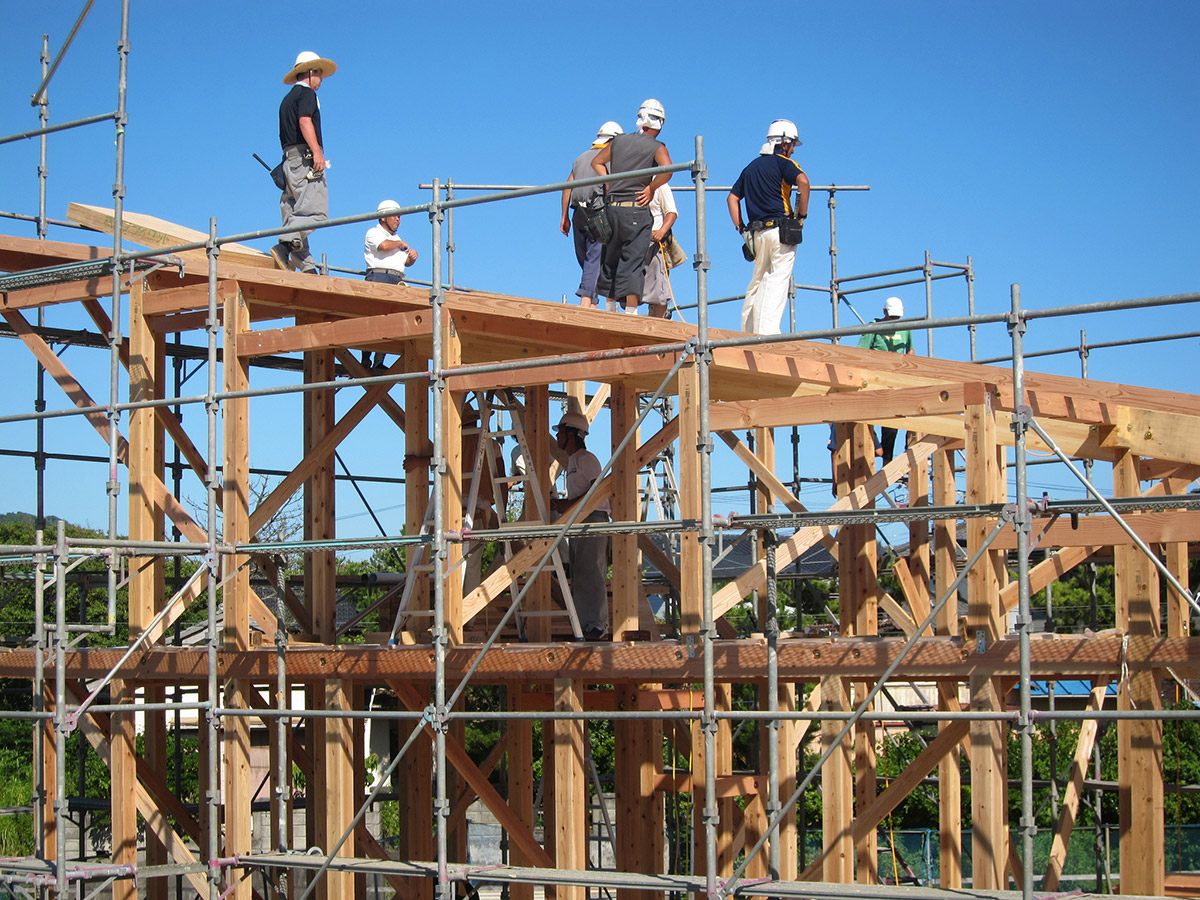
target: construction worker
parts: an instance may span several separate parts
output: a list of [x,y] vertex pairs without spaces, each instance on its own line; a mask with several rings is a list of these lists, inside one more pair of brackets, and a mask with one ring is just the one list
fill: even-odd
[[[896,331],[865,334],[861,336],[858,345],[861,348],[891,352],[907,355],[914,354],[912,332],[908,329],[897,329]],[[897,429],[889,427],[881,427],[881,436],[877,443],[876,455],[881,456],[884,465],[893,460]],[[875,322],[897,321],[905,314],[901,298],[892,296],[885,301],[882,318],[877,318]]]
[[[596,305],[596,291],[599,274],[603,244],[587,234],[588,211],[594,202],[603,195],[604,189],[602,185],[566,189],[562,190],[562,211],[560,230],[566,236],[574,229],[574,245],[577,258],[582,270],[581,282],[576,292],[582,307],[593,309]],[[576,158],[567,181],[594,177],[591,161],[599,151],[612,137],[624,133],[621,127],[616,121],[607,121],[600,127],[590,148]],[[573,217],[568,217],[569,209],[574,211]]]
[[[418,252],[397,234],[400,217],[398,213],[381,216],[375,224],[365,234],[364,255],[366,270],[365,281],[392,285],[404,283],[404,274],[406,267],[413,264],[418,257]],[[382,213],[388,210],[396,210],[400,205],[393,200],[385,200],[378,204],[377,211]]]
[[[401,216],[396,214],[382,216],[365,234],[364,257],[366,266],[365,281],[396,285],[404,283],[405,268],[413,264],[418,257],[418,252],[399,236],[397,231]],[[369,368],[382,369],[385,362],[385,354],[376,352],[373,367],[369,360],[370,352],[363,351],[363,364]],[[395,200],[384,200],[377,205],[377,213],[396,209],[400,206]]]
[[[727,198],[728,211],[735,227],[746,243],[746,255],[754,260],[754,272],[747,289],[742,314],[742,330],[760,334],[778,334],[786,303],[795,254],[795,243],[786,243],[780,239],[780,220],[792,215],[791,192],[793,184],[797,190],[795,210],[801,223],[807,215],[809,196],[809,182],[805,173],[791,158],[796,146],[800,145],[797,128],[791,120],[777,119],[768,128],[766,143],[762,145],[759,156],[743,169]],[[742,218],[741,203],[745,200],[747,219]]]
[[[670,173],[616,180],[608,184],[606,207],[612,230],[612,237],[604,246],[599,287],[606,297],[623,301],[626,313],[635,314],[643,293],[645,266],[652,230],[652,216],[648,208],[656,190],[670,180]],[[617,135],[593,157],[591,164],[596,175],[615,174],[672,164],[668,150],[657,138],[665,122],[665,109],[656,99],[646,99],[638,110],[636,134]]]
[[[279,135],[284,157],[283,168],[286,184],[282,192],[280,203],[283,227],[291,227],[324,221],[328,215],[328,194],[325,174],[328,164],[323,152],[320,109],[317,93],[324,79],[337,72],[336,63],[309,51],[299,53],[292,68],[283,78],[283,83],[294,85],[279,106]],[[270,253],[279,268],[315,273],[318,268],[309,248],[309,230],[282,235],[279,242],[271,248]]]
[[[610,634],[607,581],[608,559],[608,536],[570,537],[569,543],[570,587],[584,639],[590,641],[601,641]],[[564,414],[556,427],[556,448],[565,457],[564,478],[565,497],[551,499],[552,510],[557,514],[565,513],[581,498],[599,477],[602,469],[597,457],[585,448],[589,425],[587,418],[579,412],[570,411]],[[605,522],[609,520],[610,504],[607,499],[581,522]]]

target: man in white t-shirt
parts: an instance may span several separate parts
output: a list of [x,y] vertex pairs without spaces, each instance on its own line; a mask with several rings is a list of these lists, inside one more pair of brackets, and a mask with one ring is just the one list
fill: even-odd
[[[381,216],[376,224],[367,231],[365,238],[364,257],[366,264],[365,281],[395,285],[404,283],[405,267],[414,263],[418,257],[418,252],[397,234],[400,218],[399,213]],[[398,210],[399,204],[392,200],[385,200],[378,204],[377,211],[381,213],[391,210]],[[381,368],[384,364],[385,354],[376,353],[374,365]],[[364,351],[363,364],[370,368],[369,353]]]
[[[403,284],[406,266],[413,265],[419,254],[397,234],[400,217],[397,213],[380,217],[377,223],[366,232],[364,254],[366,265],[366,281],[390,284]],[[378,204],[377,211],[381,213],[390,210],[398,210],[399,204],[391,200],[385,200]]]

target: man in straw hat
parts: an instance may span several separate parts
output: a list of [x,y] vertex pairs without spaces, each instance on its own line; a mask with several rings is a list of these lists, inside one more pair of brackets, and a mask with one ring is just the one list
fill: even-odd
[[[319,101],[316,93],[323,81],[337,70],[335,62],[305,50],[298,55],[292,68],[283,78],[283,83],[294,85],[279,106],[279,130],[286,184],[280,202],[283,226],[288,227],[302,226],[326,220],[328,213],[328,198],[325,171],[328,165],[324,155]],[[309,229],[283,235],[270,252],[279,267],[315,273],[317,268],[308,244]]]

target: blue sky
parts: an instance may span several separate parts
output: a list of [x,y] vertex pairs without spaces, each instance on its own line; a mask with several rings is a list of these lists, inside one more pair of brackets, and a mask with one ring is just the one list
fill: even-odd
[[[768,123],[781,115],[797,122],[803,143],[796,156],[815,184],[870,185],[870,192],[838,194],[838,268],[844,276],[921,264],[927,250],[935,260],[975,266],[978,311],[1005,311],[1011,283],[1020,283],[1025,306],[1044,307],[1195,291],[1200,286],[1197,157],[1200,92],[1191,65],[1200,31],[1200,5],[1190,2],[829,2],[750,7],[706,2],[643,4],[335,4],[306,8],[297,29],[295,4],[213,2],[202,4],[132,4],[125,207],[204,230],[213,215],[222,234],[277,226],[277,194],[250,153],[277,157],[276,113],[285,74],[299,50],[315,50],[341,67],[321,90],[333,216],[365,212],[387,197],[408,205],[428,198],[417,186],[436,177],[466,183],[549,183],[564,177],[601,122],[611,118],[630,128],[639,102],[654,95],[668,111],[663,138],[677,162],[693,158],[695,135],[702,135],[712,184],[728,185],[756,152]],[[472,287],[551,300],[573,293],[579,275],[568,240],[558,233],[558,199],[547,196],[461,211],[456,218],[456,280]],[[11,134],[38,126],[28,99],[38,84],[42,33],[55,54],[83,4],[59,3],[9,9],[0,42],[9,71],[0,88],[0,132]],[[115,109],[118,3],[108,0],[94,8],[50,87],[52,122]],[[69,201],[112,205],[113,129],[106,124],[51,136],[49,214],[61,218]],[[1092,377],[1200,393],[1195,339],[1092,353]],[[1194,305],[1032,324],[1028,350],[1075,345],[1082,327],[1093,342],[1197,330]],[[709,198],[710,297],[740,294],[749,276],[721,194]],[[48,510],[96,525],[104,523],[103,472],[62,466],[52,470]],[[37,141],[0,145],[5,177],[0,210],[37,212]],[[823,195],[816,195],[795,271],[799,283],[829,283],[828,222]],[[11,343],[3,349],[4,415],[32,408],[32,364],[24,350]],[[380,418],[376,438],[343,448],[352,469],[395,474],[399,446]],[[313,246],[335,265],[361,266],[361,227],[314,235]],[[10,510],[34,508],[30,462],[0,457]],[[260,401],[251,409],[258,430],[298,422],[298,401]],[[102,397],[108,363],[69,349],[63,359]],[[52,439],[87,453],[104,449],[77,421],[50,424]],[[938,284],[933,303],[941,316],[966,313],[966,286],[958,279]],[[401,231],[423,254],[412,274],[428,277],[429,231],[423,216],[411,216]],[[812,295],[797,309],[798,326],[824,327],[831,320],[827,298]],[[678,235],[689,253],[696,247],[692,195],[680,194]],[[825,475],[823,441],[814,433],[803,438],[804,474]],[[349,530],[372,530],[357,501],[347,493],[338,509]],[[942,333],[935,338],[937,355],[967,358],[966,335]],[[1001,326],[979,332],[980,356],[1003,353],[1009,344]],[[32,447],[32,425],[4,425],[3,446]],[[1031,369],[1078,374],[1077,356],[1036,360]],[[291,450],[268,447],[252,463],[282,467],[295,460]],[[403,519],[395,494],[378,498],[389,532]],[[1046,473],[1032,477],[1059,496],[1076,495],[1066,478]],[[864,319],[878,315],[887,291],[853,300]],[[922,286],[897,289],[913,313],[925,302]],[[738,305],[716,308],[713,325],[734,327]],[[72,314],[52,310],[47,324],[80,328]],[[695,286],[677,269],[676,294],[694,300]],[[4,233],[33,236],[31,225],[0,219]],[[820,507],[828,490],[813,488],[803,499]],[[79,233],[54,228],[51,239],[80,240]],[[64,402],[51,384],[49,406]]]

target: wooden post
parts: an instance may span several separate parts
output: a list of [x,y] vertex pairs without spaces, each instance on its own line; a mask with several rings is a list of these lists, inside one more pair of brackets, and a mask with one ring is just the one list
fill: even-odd
[[[996,890],[1005,888],[1005,869],[1008,858],[1006,729],[1001,722],[972,721],[970,728],[971,739],[972,859],[973,886],[977,889]],[[1005,497],[1003,449],[998,445],[992,395],[981,385],[968,385],[966,441],[967,504],[1001,503]],[[1005,561],[1003,551],[988,551],[968,574],[968,639],[974,647],[980,641],[986,646],[998,639],[1005,631],[998,597]],[[974,674],[970,679],[971,707],[974,711],[1003,711],[1005,703],[999,680]],[[975,554],[992,528],[996,520],[975,518],[967,521],[968,556]]]
[[[533,723],[526,719],[515,719],[505,724],[510,733],[507,755],[508,803],[521,822],[532,832],[534,828],[534,807],[535,787],[533,775]],[[519,682],[511,682],[506,687],[508,708],[515,711],[522,708],[523,685]],[[510,885],[510,900],[534,900],[534,887],[531,883],[515,882]],[[516,842],[510,841],[510,863],[515,866],[534,866],[536,861],[528,858]]]
[[[699,405],[700,401],[697,369],[694,364],[683,367],[678,373],[679,421],[679,493],[680,515],[683,520],[697,519],[701,516],[699,432]],[[685,640],[695,640],[701,630],[703,619],[703,603],[701,577],[701,549],[698,536],[693,530],[680,534],[680,569],[682,576],[680,607],[680,628]]]
[[[446,390],[441,392],[443,423],[442,446],[445,465],[443,480],[444,511],[443,522],[446,531],[458,531],[462,529],[464,501],[462,474],[462,393]],[[448,637],[452,644],[460,644],[463,639],[463,543],[453,541],[448,544],[445,565],[446,576],[443,586],[443,608]],[[449,367],[459,365],[462,360],[461,344],[454,321],[449,311],[444,310],[442,323],[443,365]]]
[[[548,385],[527,387],[525,399],[525,431],[532,459],[526,461],[528,472],[536,473],[543,499],[548,510],[551,486],[549,476],[551,465],[549,391]],[[546,567],[529,588],[522,603],[522,609],[530,613],[549,612],[553,607],[550,567]],[[543,615],[534,615],[525,620],[525,632],[528,640],[535,642],[549,641],[553,632],[550,618]],[[527,480],[525,484],[524,519],[536,522],[540,520],[532,482]]]
[[[229,544],[249,541],[249,404],[245,397],[223,401],[222,419],[224,447],[222,511],[224,540]],[[227,716],[222,723],[222,744],[224,779],[224,856],[232,856],[251,852],[251,813],[249,776],[250,720],[244,716]],[[245,555],[225,555],[223,559],[224,646],[227,651],[244,651],[250,648],[249,608],[250,598],[250,574]],[[224,306],[224,381],[226,391],[243,391],[249,387],[249,361],[232,352],[240,335],[249,330],[249,308],[241,291],[226,294]],[[249,709],[250,682],[242,678],[226,681],[224,703],[230,708]],[[235,869],[229,873],[233,900],[250,900],[252,892],[250,879],[240,879],[241,872]]]
[[[853,793],[852,756],[852,743],[848,737],[837,744],[835,751],[827,759],[822,770],[822,881],[849,884],[854,882],[854,846],[852,836]],[[823,709],[830,712],[844,712],[850,709],[850,699],[846,683],[840,676],[829,676],[821,679],[820,687]],[[822,754],[829,748],[842,727],[842,720],[822,720],[820,727]]]
[[[116,865],[136,867],[138,862],[138,833],[137,824],[135,722],[133,713],[114,713],[111,717],[109,753],[111,804],[112,862]],[[114,704],[132,704],[136,702],[136,692],[132,685],[122,680],[114,679],[111,684],[111,696]],[[113,897],[122,900],[136,900],[138,895],[137,884],[133,879],[119,878],[113,882]]]
[[[552,725],[553,745],[553,794],[555,839],[554,858],[559,869],[581,870],[587,869],[587,782],[584,770],[584,724],[583,720],[557,719]],[[554,679],[554,709],[560,712],[582,710],[582,682],[569,679]],[[583,900],[586,892],[582,886],[558,886],[555,892],[556,900]]]
[[[1162,895],[1164,891],[1165,865],[1162,731],[1161,720],[1121,720],[1117,722],[1119,773],[1121,882],[1122,894]],[[1116,629],[1128,637],[1128,675],[1118,681],[1118,710],[1160,710],[1162,706],[1158,672],[1150,667],[1152,642],[1161,635],[1158,574],[1151,561],[1132,543],[1114,547]],[[1136,455],[1125,451],[1114,464],[1113,485],[1116,496],[1137,496],[1140,492]],[[1130,519],[1135,522],[1139,514],[1131,513]]]
[[[938,765],[940,887],[950,890],[962,888],[962,808],[960,751],[956,750],[942,757]],[[955,580],[957,573],[956,519],[937,520],[933,525],[936,602]],[[956,484],[954,474],[955,450],[939,450],[933,455],[933,501],[935,506],[947,506],[956,504]],[[942,607],[937,616],[936,633],[940,636],[958,636],[958,599],[955,595]],[[958,681],[942,680],[938,682],[938,709],[943,711],[959,708]],[[944,731],[951,723],[939,723],[939,731]]]
[[[662,722],[648,720],[619,720],[614,723],[615,748],[616,848],[616,865],[621,871],[654,874],[661,873],[664,845],[663,796],[656,790],[655,781],[662,758]],[[618,686],[618,709],[635,710],[640,708],[641,687],[653,691],[658,685],[625,685]],[[655,900],[662,897],[662,892],[643,890],[618,890],[618,900]]]
[[[843,623],[841,635],[873,636],[878,634],[879,590],[877,564],[877,545],[874,525],[853,525],[840,528],[838,538],[840,616]],[[871,719],[862,719],[854,727],[855,753],[855,811],[859,812],[870,807],[877,793],[876,727]],[[875,466],[875,443],[873,429],[864,423],[855,423],[853,432],[849,481],[852,487],[859,487],[873,475]],[[872,829],[856,843],[856,878],[859,883],[872,884],[878,883],[878,833]],[[856,682],[853,703],[857,707],[860,697],[865,697],[872,685],[867,682]],[[847,571],[850,577],[848,586],[841,581]]]
[[[131,410],[129,426],[129,537],[136,541],[163,541],[165,536],[163,512],[151,496],[144,479],[162,481],[164,472],[163,458],[164,430],[154,408]],[[129,393],[131,403],[162,398],[165,355],[162,342],[157,339],[144,313],[144,281],[138,280],[131,285],[129,296]],[[158,557],[148,561],[144,569],[131,575],[128,591],[130,637],[135,637],[147,627],[163,602],[165,594],[164,560]],[[166,773],[166,713],[150,711],[144,714],[144,742],[146,762],[153,771]],[[151,828],[146,830],[146,865],[162,865],[168,861],[167,848]],[[146,884],[148,900],[166,900],[167,879],[149,879]],[[146,703],[163,702],[167,697],[163,685],[146,685],[143,689]]]
[[[1192,610],[1186,599],[1169,587],[1167,591],[1167,628],[1168,636],[1181,637],[1190,635]],[[1188,558],[1188,543],[1184,541],[1166,543],[1163,547],[1163,554],[1166,567],[1184,589],[1190,590]],[[1164,480],[1167,494],[1181,494],[1187,491],[1190,483],[1182,478],[1169,478]]]
[[[405,534],[418,535],[425,520],[430,499],[430,472],[433,448],[429,436],[429,382],[418,379],[404,382],[405,406]],[[406,570],[415,581],[408,608],[417,613],[430,611],[430,579],[413,566],[416,548],[406,550]],[[405,639],[416,643],[427,642],[431,621],[418,615],[409,619],[404,627]],[[405,374],[427,370],[427,360],[418,354],[415,341],[408,341],[405,348],[403,367]],[[432,565],[429,545],[425,545],[420,557],[423,566]],[[396,609],[388,609],[387,629],[395,619]]]
[[[627,632],[639,630],[640,573],[639,566],[640,559],[636,535],[614,535],[611,539],[612,569],[612,632],[614,640],[622,640]],[[612,469],[614,489],[611,501],[613,522],[632,522],[638,519],[638,471],[630,461],[637,444],[636,438],[621,456],[614,459]],[[626,381],[612,383],[610,402],[611,439],[613,451],[636,422],[636,392]]]

